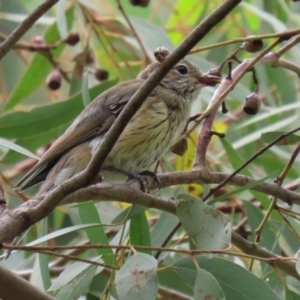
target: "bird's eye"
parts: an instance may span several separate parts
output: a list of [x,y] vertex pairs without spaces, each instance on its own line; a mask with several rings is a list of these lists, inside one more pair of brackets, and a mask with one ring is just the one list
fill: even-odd
[[188,69],[187,67],[183,65],[180,65],[175,68],[178,72],[178,73],[182,75],[186,75],[188,73]]

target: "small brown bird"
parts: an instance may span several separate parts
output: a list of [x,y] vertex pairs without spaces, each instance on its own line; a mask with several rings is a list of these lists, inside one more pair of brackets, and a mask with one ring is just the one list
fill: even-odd
[[[183,129],[190,115],[190,110],[193,102],[199,94],[202,87],[208,85],[214,85],[220,82],[220,78],[202,73],[197,66],[184,60],[182,60],[173,67],[156,88],[152,92],[131,120],[126,127],[104,163],[100,173],[105,181],[120,181],[120,173],[112,171],[107,169],[116,169],[128,172],[141,172],[146,170],[163,156],[174,143]],[[56,187],[71,177],[85,169],[95,152],[101,144],[105,135],[129,100],[137,91],[148,77],[159,67],[160,63],[156,62],[151,64],[138,75],[137,79],[126,81],[111,88],[101,94],[84,109],[62,136],[57,139],[39,161],[18,183],[15,188],[21,191],[41,182],[45,181],[41,189],[40,194]]]

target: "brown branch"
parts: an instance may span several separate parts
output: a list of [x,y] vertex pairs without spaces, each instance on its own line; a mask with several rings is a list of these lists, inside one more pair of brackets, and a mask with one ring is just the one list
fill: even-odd
[[20,39],[34,24],[39,18],[49,10],[52,6],[56,4],[59,0],[46,0],[41,4],[30,14],[27,17],[7,38],[0,46],[0,61]]
[[52,297],[50,295],[34,286],[27,281],[12,272],[4,267],[0,265],[0,275],[1,281],[0,298],[6,300],[11,300],[23,298],[21,299],[26,300],[33,300],[31,299],[40,300],[56,300]]
[[[103,183],[80,189],[74,192],[65,198],[58,204],[66,204],[76,202],[85,202],[91,199],[105,201],[109,201],[113,200],[126,202],[132,204],[138,204],[170,212],[173,210],[174,201],[161,199],[141,192],[139,182],[133,180],[122,184],[113,184]],[[1,217],[0,222],[0,241],[9,243],[15,237],[20,235],[28,228],[43,217],[50,210],[49,205],[42,201],[43,197],[37,199],[33,198],[24,203],[20,206],[12,210],[6,210]],[[208,172],[201,170],[195,170],[187,172],[183,172],[167,173],[158,175],[161,182],[161,187],[173,186],[174,185],[195,183],[202,184],[216,184],[221,182],[228,177],[229,173]],[[253,189],[279,198],[287,203],[291,203],[300,204],[300,194],[285,189],[273,183],[264,182],[257,185]],[[242,187],[256,181],[253,178],[242,175],[237,175],[229,181],[229,184]],[[147,189],[158,189],[157,183],[149,176]]]

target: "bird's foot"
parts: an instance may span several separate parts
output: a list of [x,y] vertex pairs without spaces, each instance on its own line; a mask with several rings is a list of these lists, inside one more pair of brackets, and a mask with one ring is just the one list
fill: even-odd
[[154,181],[157,185],[159,190],[161,189],[161,182],[159,178],[156,173],[148,170],[144,171],[138,174],[141,176],[148,176],[152,177]]
[[146,192],[146,188],[148,183],[146,176],[151,176],[159,187],[160,190],[161,186],[161,183],[156,173],[147,170],[140,173],[135,172],[126,170],[124,170],[112,167],[105,167],[104,170],[112,171],[113,172],[120,173],[129,177],[127,181],[134,179],[138,180],[141,186],[141,190],[144,192]]

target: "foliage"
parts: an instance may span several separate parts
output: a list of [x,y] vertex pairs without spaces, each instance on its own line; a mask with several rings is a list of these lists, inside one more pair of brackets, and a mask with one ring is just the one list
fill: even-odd
[[[6,267],[24,276],[23,269],[29,269],[27,276],[32,284],[42,287],[57,299],[76,299],[82,295],[89,299],[209,299],[271,299],[300,299],[299,282],[278,268],[270,266],[271,259],[243,254],[239,248],[230,244],[231,228],[250,241],[292,261],[299,248],[299,208],[295,203],[290,206],[274,197],[270,200],[267,194],[254,190],[257,185],[267,180],[294,190],[298,188],[300,161],[298,157],[299,137],[296,133],[269,148],[238,173],[250,177],[258,182],[237,188],[229,184],[214,193],[206,203],[199,201],[214,185],[194,183],[169,187],[152,193],[157,197],[178,201],[177,215],[140,206],[127,207],[121,203],[92,201],[59,207],[40,223],[33,226],[25,236],[24,243],[65,246],[96,244],[112,246],[59,251],[72,256],[67,259],[39,253],[17,251],[5,263]],[[37,187],[32,188],[22,196],[12,191],[12,186],[34,163],[35,154],[41,155],[90,101],[103,91],[121,81],[135,78],[149,61],[154,61],[154,50],[162,45],[172,51],[191,30],[223,1],[176,0],[172,1],[154,0],[146,7],[134,6],[126,0],[120,2],[135,31],[131,30],[118,5],[118,1],[66,0],[60,2],[45,16],[41,17],[39,21],[0,63],[1,71],[0,153],[1,179],[10,208],[16,207],[36,193]],[[243,111],[243,100],[257,89],[250,72],[245,75],[225,100],[229,114],[216,113],[213,130],[226,133],[226,138],[212,137],[206,157],[210,171],[230,174],[266,145],[285,133],[299,126],[300,103],[298,95],[300,75],[286,68],[263,64],[255,68],[262,105],[256,116],[246,115]],[[206,48],[186,57],[206,72],[220,64],[242,45],[234,39],[286,31],[300,26],[300,3],[280,0],[267,1],[245,0],[230,15],[201,40],[198,46]],[[192,170],[197,139],[202,126],[198,126],[188,137],[188,150],[182,157],[169,153],[161,162],[158,173]],[[3,1],[0,28],[2,38],[19,22],[23,14],[28,14],[40,1]],[[216,88],[207,87],[193,108],[192,115],[204,112]],[[299,46],[295,46],[283,55],[285,59],[297,63],[300,59]],[[55,90],[48,89],[53,70],[59,71],[61,86]],[[79,33],[80,40],[75,46],[64,42],[70,32]],[[240,51],[237,55],[240,60],[256,57],[257,53]],[[264,38],[264,49],[274,41],[274,37]],[[40,36],[50,49],[41,51]],[[108,80],[98,80],[106,71],[110,74]],[[222,77],[229,75],[225,64]],[[75,261],[77,256],[91,262]],[[183,223],[178,227],[178,218]]]

